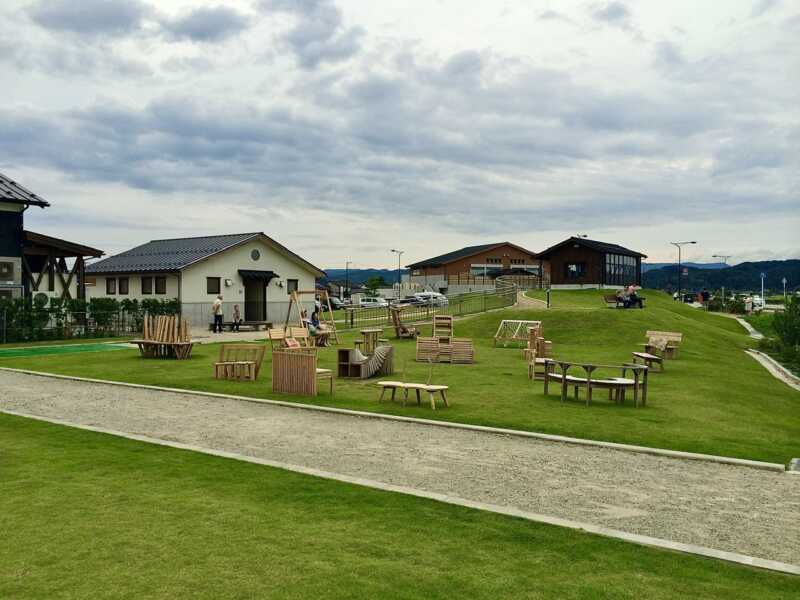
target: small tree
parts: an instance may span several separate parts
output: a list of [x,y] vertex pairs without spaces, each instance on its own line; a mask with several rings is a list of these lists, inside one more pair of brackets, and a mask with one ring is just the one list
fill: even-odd
[[792,297],[786,305],[784,311],[780,311],[775,313],[773,321],[773,326],[784,350],[797,352],[800,345],[800,302],[797,297]]
[[367,297],[377,297],[377,290],[382,287],[386,287],[386,283],[382,276],[374,276],[369,278],[365,284],[366,292]]

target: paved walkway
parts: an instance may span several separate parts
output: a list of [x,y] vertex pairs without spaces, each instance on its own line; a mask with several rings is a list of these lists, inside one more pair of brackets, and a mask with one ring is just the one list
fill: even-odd
[[614,529],[800,565],[800,476],[708,462],[677,459],[480,432],[361,417],[204,396],[57,379],[0,371],[0,409],[9,410],[244,455],[436,493],[609,527]]

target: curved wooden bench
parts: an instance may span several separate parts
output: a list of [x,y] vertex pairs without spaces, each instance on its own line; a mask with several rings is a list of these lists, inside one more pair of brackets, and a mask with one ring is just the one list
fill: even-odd
[[[634,407],[638,407],[640,399],[642,406],[646,406],[647,396],[647,377],[649,369],[644,365],[635,364],[611,365],[580,363],[548,359],[544,359],[545,363],[544,378],[544,393],[548,394],[550,381],[555,381],[561,383],[561,402],[566,401],[569,387],[574,387],[574,398],[578,400],[580,387],[586,389],[585,406],[589,406],[592,399],[592,393],[594,389],[607,389],[609,393],[609,400],[613,400],[621,404],[624,403],[626,391],[632,389]],[[620,377],[610,377],[594,378],[593,373],[598,369],[620,369]],[[582,368],[584,377],[571,375],[567,372],[574,367]],[[627,377],[628,370],[632,373],[632,377]],[[560,372],[555,372],[556,368],[560,368]]]

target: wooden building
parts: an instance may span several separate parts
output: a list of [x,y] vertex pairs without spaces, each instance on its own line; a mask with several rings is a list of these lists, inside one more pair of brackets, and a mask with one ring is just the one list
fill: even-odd
[[511,273],[533,275],[541,275],[541,266],[536,253],[509,242],[494,243],[467,247],[408,265],[410,282],[443,292],[455,282],[466,282],[483,279],[490,280],[498,275]]
[[24,214],[29,207],[46,208],[50,206],[48,202],[4,175],[0,173],[0,297],[12,298],[23,297],[32,297],[37,294],[64,299],[86,298],[84,272],[85,258],[103,256],[101,250],[49,236],[24,230]]
[[538,254],[538,258],[549,265],[551,287],[571,288],[612,287],[618,288],[630,284],[641,285],[641,262],[646,255],[615,244],[577,237],[572,237],[549,248]]

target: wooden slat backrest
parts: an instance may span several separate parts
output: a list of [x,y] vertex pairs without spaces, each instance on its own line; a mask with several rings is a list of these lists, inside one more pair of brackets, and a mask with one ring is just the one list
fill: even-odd
[[453,332],[453,317],[448,315],[434,315],[433,322],[432,337],[451,337]]
[[274,392],[278,392],[301,395],[310,395],[315,396],[317,392],[317,379],[316,374],[317,358],[315,352],[305,352],[276,350],[273,354],[272,369],[272,388]]
[[429,360],[438,361],[440,346],[438,337],[418,337],[416,344],[416,360],[421,361],[425,361]]
[[452,350],[451,361],[453,363],[474,363],[474,345],[472,340],[467,338],[452,338],[451,341]]
[[223,344],[220,346],[219,363],[234,362],[253,362],[256,366],[256,377],[259,374],[265,351],[265,345],[253,343],[251,344]]
[[667,340],[669,342],[674,342],[681,343],[683,334],[679,332],[661,331],[654,331],[650,330],[646,332],[646,336],[651,339],[655,339],[658,338]]

